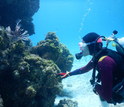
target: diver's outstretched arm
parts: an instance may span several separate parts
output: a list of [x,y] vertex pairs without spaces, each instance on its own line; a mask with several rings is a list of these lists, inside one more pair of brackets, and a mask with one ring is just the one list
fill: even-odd
[[85,73],[91,70],[92,68],[93,70],[94,65],[92,61],[92,60],[85,66],[80,68],[73,71],[69,73],[70,76],[74,75],[81,74]]
[[82,67],[71,72],[61,73],[57,74],[59,75],[63,78],[65,78],[69,76],[81,74],[85,73],[91,70],[92,68],[93,70],[93,62],[91,60],[86,66]]

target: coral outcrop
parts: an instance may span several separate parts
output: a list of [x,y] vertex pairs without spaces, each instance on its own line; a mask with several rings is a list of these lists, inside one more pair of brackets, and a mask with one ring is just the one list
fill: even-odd
[[44,41],[39,42],[39,44],[35,47],[31,47],[28,42],[28,46],[26,41],[30,42],[29,39],[24,40],[26,39],[21,38],[17,39],[19,35],[14,36],[15,40],[14,42],[13,39],[12,35],[10,36],[7,29],[1,27],[0,30],[0,89],[1,101],[4,107],[53,107],[55,98],[57,94],[61,91],[62,87],[61,80],[56,74],[61,72],[62,71],[70,70],[72,66],[73,58],[66,47],[59,42],[57,37],[56,37],[55,33],[48,33]]
[[73,56],[70,53],[66,46],[60,43],[58,38],[57,37],[56,33],[52,32],[49,32],[46,36],[45,40],[41,41],[36,45],[38,46],[33,47],[31,52],[38,55],[43,58],[45,59],[52,60],[54,61],[61,70],[63,72],[70,71],[72,67],[73,60]]
[[0,0],[0,26],[5,26],[3,27],[11,26],[12,29],[14,29],[16,24],[18,20],[21,20],[21,24],[23,29],[27,30],[29,32],[29,36],[30,35],[34,34],[34,26],[32,22],[33,19],[32,18],[33,15],[38,11],[39,7],[39,0]]
[[78,103],[75,101],[74,101],[67,99],[63,99],[65,100],[60,100],[59,104],[55,107],[78,107]]
[[60,42],[57,37],[55,33],[51,32],[49,32],[44,40],[38,43],[38,45],[34,47],[32,47],[30,39],[27,37],[35,33],[34,30],[34,26],[32,22],[33,21],[32,16],[38,11],[39,7],[39,1],[41,0],[0,0],[0,26],[4,26],[0,28],[0,107],[53,107],[56,95],[62,90],[61,77],[57,76],[57,73],[63,72],[70,71],[72,66],[73,58],[68,49],[62,44]]

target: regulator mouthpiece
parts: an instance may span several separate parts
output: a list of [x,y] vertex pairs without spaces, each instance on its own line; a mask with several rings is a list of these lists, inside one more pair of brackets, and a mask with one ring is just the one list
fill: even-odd
[[82,58],[83,54],[83,52],[79,52],[81,53],[76,53],[75,56],[77,60],[78,58],[78,60]]
[[119,32],[115,30],[113,32],[114,36],[115,35]]

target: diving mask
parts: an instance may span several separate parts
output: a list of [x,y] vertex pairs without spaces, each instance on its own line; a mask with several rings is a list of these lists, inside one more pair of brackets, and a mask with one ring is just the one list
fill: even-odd
[[85,41],[79,42],[78,46],[79,45],[80,50],[84,50],[85,47],[92,44],[97,43],[101,43],[102,42],[102,38],[100,38],[96,41],[94,41],[87,43],[83,42]]
[[78,53],[75,54],[76,58],[77,59],[81,59],[83,55],[84,56],[90,55],[89,54],[89,50],[88,45],[91,45],[97,43],[101,43],[102,42],[102,38],[98,38],[98,40],[97,41],[93,41],[88,43],[86,43],[83,41],[78,43],[79,47],[81,51],[82,52]]
[[87,43],[83,42],[79,42],[79,45],[78,43],[80,50],[82,50],[83,51],[86,46],[96,43],[96,41],[91,42]]

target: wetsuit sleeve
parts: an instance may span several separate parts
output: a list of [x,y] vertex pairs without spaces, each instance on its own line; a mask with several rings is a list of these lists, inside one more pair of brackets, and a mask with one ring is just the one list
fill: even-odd
[[82,74],[91,70],[92,68],[93,70],[93,62],[91,61],[85,66],[80,68],[73,71],[69,73],[70,77],[72,75]]
[[109,102],[111,101],[112,95],[112,91],[113,79],[113,75],[112,75],[115,69],[116,65],[115,61],[111,58],[112,57],[107,56],[105,58],[98,62],[98,72],[100,72],[101,80],[101,85],[96,85],[95,90],[96,88],[97,93],[105,100]]

